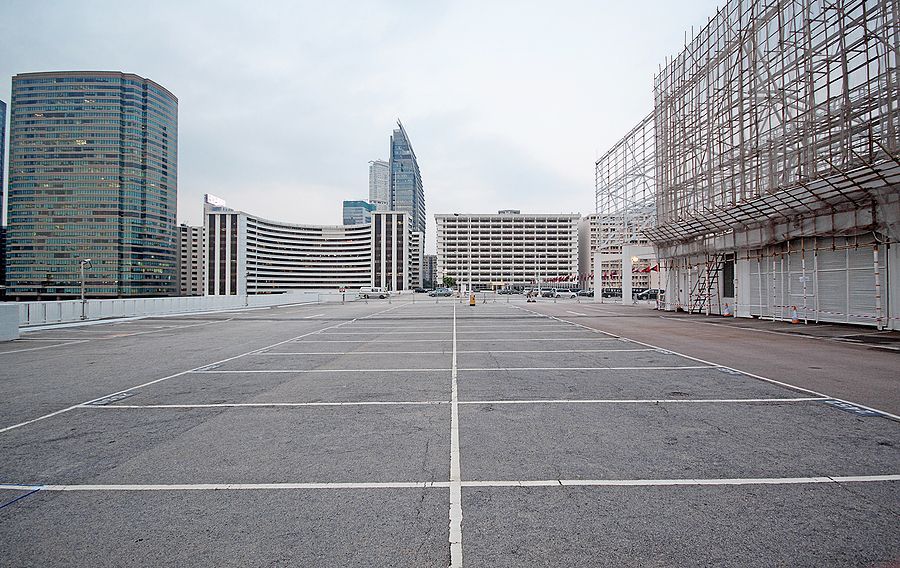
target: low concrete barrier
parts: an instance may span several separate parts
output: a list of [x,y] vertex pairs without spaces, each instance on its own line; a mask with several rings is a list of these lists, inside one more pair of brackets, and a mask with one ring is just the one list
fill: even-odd
[[230,310],[234,309],[266,307],[291,304],[335,302],[356,300],[356,295],[346,294],[343,298],[340,292],[328,291],[312,291],[286,294],[227,296],[160,297],[156,298],[108,299],[89,299],[83,303],[79,300],[3,303],[0,307],[11,307],[18,328],[41,325],[123,317],[149,316]]
[[5,303],[0,303],[0,341],[10,341],[19,338],[19,316],[17,306]]

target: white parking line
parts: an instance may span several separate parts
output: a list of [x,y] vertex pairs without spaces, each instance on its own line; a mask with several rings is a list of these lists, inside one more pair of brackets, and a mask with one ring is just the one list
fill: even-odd
[[457,340],[456,306],[454,304],[453,317],[453,350],[451,376],[451,446],[449,478],[450,482],[449,535],[450,553],[450,568],[458,568],[462,566],[462,522],[461,479],[459,432],[458,395]]
[[430,481],[413,481],[411,482],[385,482],[293,483],[221,483],[199,484],[130,484],[126,485],[112,484],[89,484],[79,485],[75,484],[59,485],[54,484],[38,485],[0,484],[0,489],[28,491],[38,489],[42,491],[64,492],[83,491],[211,491],[234,490],[296,490],[319,489],[377,489],[418,488],[446,488],[450,486],[449,482]]
[[630,366],[608,367],[508,367],[486,368],[460,368],[459,371],[473,372],[494,371],[576,371],[611,371],[634,370],[682,370],[711,369],[720,368],[717,366],[706,365],[702,366]]
[[578,316],[586,316],[588,315],[580,312],[578,312],[570,311],[566,310],[567,313]]
[[558,487],[589,486],[625,486],[638,487],[661,486],[727,486],[750,485],[775,485],[798,484],[844,483],[900,481],[900,475],[894,474],[884,475],[796,477],[782,478],[724,478],[702,479],[602,479],[596,480],[574,479],[562,479],[519,481],[514,480],[478,481],[465,481],[461,483],[465,487]]
[[[677,486],[734,486],[759,485],[833,484],[893,482],[900,481],[900,474],[876,474],[874,475],[755,478],[693,478],[671,479],[566,479],[528,480],[474,480],[458,482],[461,487],[483,488],[548,487],[644,487]],[[439,481],[410,481],[406,482],[370,482],[246,483],[144,484],[55,484],[38,485],[5,483],[0,485],[0,490],[65,492],[194,491],[290,490],[391,489],[407,489],[453,488],[455,482]],[[461,560],[461,547],[458,547],[457,559]]]
[[824,397],[797,397],[793,398],[764,398],[742,399],[557,399],[507,400],[492,400],[460,401],[459,404],[476,405],[499,405],[552,404],[671,404],[694,403],[706,404],[727,403],[781,403],[831,400]]
[[[657,352],[657,349],[649,348],[638,348],[634,349],[579,349],[557,350],[459,350],[458,354],[489,354],[493,353],[508,354],[556,353],[601,353],[624,352]],[[351,355],[371,355],[426,354],[442,354],[447,355],[451,353],[446,351],[361,351],[339,352],[263,352],[256,355],[275,356],[322,355],[346,356]]]
[[399,406],[422,405],[442,405],[449,404],[449,401],[361,401],[359,402],[291,402],[235,403],[161,404],[139,405],[118,405],[114,404],[104,405],[79,405],[83,408],[100,409],[181,409],[204,408],[253,408],[286,407],[351,406]]
[[446,368],[399,368],[395,369],[283,369],[267,370],[263,369],[241,370],[196,370],[186,371],[186,373],[197,374],[262,374],[271,373],[275,374],[284,373],[379,373],[402,372],[448,372],[452,369]]
[[325,315],[326,314],[322,313],[320,314],[311,315],[307,316],[305,316],[301,319],[310,319],[318,317]]

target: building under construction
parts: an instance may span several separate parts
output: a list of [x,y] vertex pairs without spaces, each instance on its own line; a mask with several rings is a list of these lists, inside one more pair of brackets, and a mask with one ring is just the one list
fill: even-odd
[[900,329],[900,34],[900,0],[730,0],[674,59],[668,60],[655,79],[655,227],[644,229],[666,270],[666,309],[751,316],[801,320],[869,324],[879,328]]

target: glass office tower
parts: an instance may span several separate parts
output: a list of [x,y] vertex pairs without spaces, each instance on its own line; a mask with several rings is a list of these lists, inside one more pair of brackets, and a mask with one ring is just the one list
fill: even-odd
[[117,72],[45,72],[14,75],[11,105],[7,251],[7,295],[15,299],[70,298],[80,294],[79,260],[90,259],[92,267],[86,271],[86,294],[91,297],[139,297],[176,295],[177,291],[177,238],[176,215],[177,170],[177,98],[153,81],[132,74]]
[[412,224],[411,231],[425,232],[426,219],[424,194],[422,180],[416,157],[407,134],[402,124],[398,121],[398,129],[394,130],[391,139],[390,170],[391,196],[391,210],[408,213]]

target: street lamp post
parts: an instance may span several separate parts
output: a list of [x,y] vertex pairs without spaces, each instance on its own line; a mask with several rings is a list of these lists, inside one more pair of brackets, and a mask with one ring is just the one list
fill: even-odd
[[92,269],[92,263],[90,258],[86,258],[79,261],[80,267],[80,276],[81,284],[80,288],[81,306],[81,319],[86,320],[86,310],[85,287],[85,269]]

